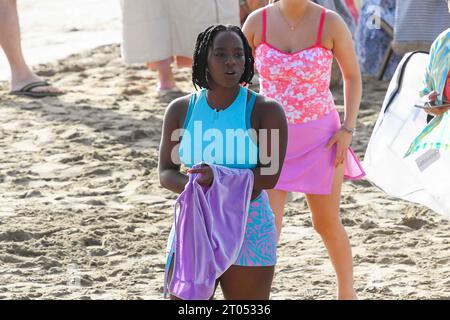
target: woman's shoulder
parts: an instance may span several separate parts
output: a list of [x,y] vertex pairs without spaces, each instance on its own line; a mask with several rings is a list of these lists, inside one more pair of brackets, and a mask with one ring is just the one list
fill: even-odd
[[165,119],[174,120],[180,120],[180,119],[185,117],[189,104],[193,94],[199,94],[199,91],[195,92],[182,96],[171,101],[166,109],[165,115]]
[[350,31],[346,23],[342,17],[336,12],[332,10],[328,9],[326,9],[326,13],[324,22],[323,31],[324,34],[329,36],[333,39],[340,38],[343,34],[351,32]]
[[195,92],[188,94],[177,98],[171,101],[168,106],[167,109],[168,110],[177,109],[179,110],[180,108],[187,107],[192,96]]
[[261,116],[278,116],[282,115],[284,118],[284,110],[281,104],[276,101],[275,100],[259,94],[260,93],[253,92],[256,96],[254,108],[257,113]]
[[326,16],[325,14],[325,22],[330,28],[331,29],[334,27],[342,26],[346,26],[346,24],[343,18],[336,12],[330,9],[326,9],[325,7]]
[[263,11],[266,10],[267,6],[266,7],[260,8],[250,13],[250,14],[246,19],[243,28],[246,30],[254,30],[258,28],[262,23],[262,19]]

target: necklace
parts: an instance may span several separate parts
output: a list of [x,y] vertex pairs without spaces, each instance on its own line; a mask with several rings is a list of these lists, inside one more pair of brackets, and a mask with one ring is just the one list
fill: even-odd
[[294,31],[298,25],[299,25],[300,21],[295,24],[296,25],[291,25],[284,15],[281,9],[281,5],[278,5],[278,7],[280,14],[285,22],[289,27],[291,31]]

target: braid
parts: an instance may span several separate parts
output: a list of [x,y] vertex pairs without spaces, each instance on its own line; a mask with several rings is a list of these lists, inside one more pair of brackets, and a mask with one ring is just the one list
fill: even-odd
[[254,74],[254,60],[251,47],[249,45],[245,36],[239,27],[230,25],[225,26],[223,25],[214,25],[209,27],[198,35],[194,52],[192,70],[192,80],[195,88],[199,87],[202,88],[210,89],[207,82],[207,65],[208,51],[216,35],[223,31],[228,31],[235,32],[241,39],[243,43],[245,58],[246,58],[244,71],[239,82],[240,84],[245,85],[250,84]]
[[224,31],[225,27],[220,25],[214,26],[214,25],[209,27],[198,35],[194,53],[193,62],[193,76],[192,76],[194,87],[206,88],[209,89],[207,82],[207,78],[206,74],[208,51],[209,47],[212,43],[214,36],[220,31]]

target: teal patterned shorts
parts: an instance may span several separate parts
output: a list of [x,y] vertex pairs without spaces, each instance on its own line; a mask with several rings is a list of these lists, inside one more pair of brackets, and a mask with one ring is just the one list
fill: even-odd
[[274,266],[277,261],[276,249],[277,243],[277,235],[274,214],[270,207],[266,191],[263,190],[258,197],[251,201],[249,208],[246,230],[244,240],[237,259],[234,265],[245,266]]

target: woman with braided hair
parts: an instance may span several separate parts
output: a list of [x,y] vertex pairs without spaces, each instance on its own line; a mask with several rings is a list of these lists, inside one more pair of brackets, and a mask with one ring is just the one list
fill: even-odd
[[[286,119],[282,108],[277,102],[259,95],[245,87],[252,79],[254,62],[251,48],[239,27],[216,25],[208,28],[198,36],[193,59],[193,69],[192,74],[194,86],[201,88],[197,92],[174,100],[167,108],[164,119],[159,158],[159,170],[160,182],[163,187],[176,193],[182,193],[190,178],[180,171],[180,163],[189,168],[201,162],[220,165],[231,168],[252,170],[253,178],[253,186],[243,242],[236,260],[231,265],[217,280],[216,285],[220,283],[225,299],[269,299],[270,292],[276,261],[276,231],[274,217],[264,189],[271,189],[277,182],[284,158],[287,138],[287,128]],[[214,140],[216,154],[205,152],[211,143],[201,132],[197,132],[196,127],[199,123],[204,130],[213,130],[225,137],[228,130],[244,132],[245,147],[236,149],[227,147],[228,139],[221,141]],[[192,174],[202,174],[196,181],[206,189],[212,185],[214,177],[211,166],[206,165],[201,168],[188,170]],[[168,264],[168,278],[172,279],[173,261],[172,256],[178,254],[170,249]],[[250,132],[267,132],[267,140],[264,141]],[[168,248],[173,247],[175,234],[171,232]],[[269,155],[270,161],[262,160],[262,155]],[[185,129],[174,138],[173,133],[181,129]],[[179,143],[179,151],[173,151]],[[273,171],[264,171],[272,166]],[[171,293],[171,298],[178,298]]]

